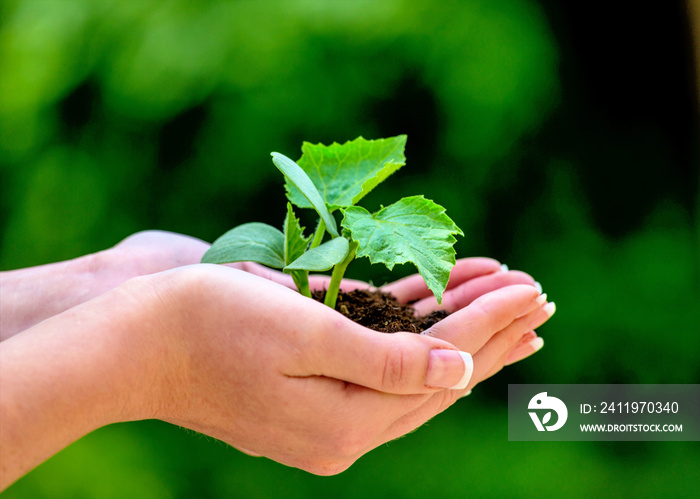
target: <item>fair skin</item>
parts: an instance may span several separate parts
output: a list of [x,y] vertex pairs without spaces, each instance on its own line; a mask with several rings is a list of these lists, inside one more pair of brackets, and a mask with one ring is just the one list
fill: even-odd
[[[71,262],[27,270],[28,281],[15,271],[1,275],[3,341],[0,345],[0,487],[4,488],[79,437],[109,423],[156,418],[210,435],[242,450],[323,475],[339,473],[372,448],[417,428],[507,364],[529,356],[539,347],[534,330],[552,315],[527,273],[501,272],[499,262],[480,258],[460,260],[453,272],[443,305],[454,313],[422,335],[403,333],[386,335],[363,328],[334,311],[287,288],[287,277],[252,264],[228,266],[194,265],[208,245],[200,241],[164,232],[135,235],[111,250]],[[421,280],[410,277],[384,287],[425,309],[435,306]],[[452,389],[466,371],[457,350],[471,353],[475,368],[466,388]],[[358,287],[363,283],[348,281],[345,287]],[[326,278],[316,277],[313,285],[322,285]]]

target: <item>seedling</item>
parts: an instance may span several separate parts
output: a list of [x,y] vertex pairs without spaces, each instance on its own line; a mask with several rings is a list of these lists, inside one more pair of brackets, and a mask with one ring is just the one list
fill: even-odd
[[[334,309],[341,281],[350,262],[357,257],[368,257],[371,263],[383,263],[390,271],[396,264],[413,263],[440,304],[455,259],[455,236],[464,234],[445,213],[444,208],[421,195],[406,197],[373,213],[356,205],[366,194],[405,164],[406,135],[386,139],[366,140],[361,137],[343,144],[334,143],[329,146],[304,142],[298,164],[280,153],[272,152],[273,162],[286,178],[287,211],[282,231],[267,224],[252,222],[235,227],[217,239],[202,258],[202,263],[225,263],[251,261],[289,273],[301,294],[311,298],[308,278],[309,272],[332,271],[324,303]],[[319,217],[315,232],[306,237],[292,206],[314,209]],[[340,231],[333,213],[337,211],[341,213]]]

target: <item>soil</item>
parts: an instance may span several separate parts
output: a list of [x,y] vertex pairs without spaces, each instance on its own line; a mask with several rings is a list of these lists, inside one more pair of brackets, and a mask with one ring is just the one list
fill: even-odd
[[[335,309],[352,320],[368,328],[381,332],[392,333],[402,331],[419,333],[427,329],[448,315],[446,311],[435,311],[425,316],[416,316],[413,306],[398,302],[393,295],[378,291],[357,290],[345,293],[339,293]],[[313,298],[322,302],[327,291],[312,291]]]

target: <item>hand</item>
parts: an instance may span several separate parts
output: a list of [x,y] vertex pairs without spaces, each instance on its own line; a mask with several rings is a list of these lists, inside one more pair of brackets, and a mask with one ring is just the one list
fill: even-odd
[[[320,474],[334,474],[350,466],[356,459],[378,445],[411,431],[449,406],[479,382],[499,370],[520,340],[550,317],[534,286],[508,286],[482,296],[423,335],[404,333],[389,335],[367,330],[321,304],[265,280],[221,266],[199,266],[173,274],[164,315],[175,321],[167,321],[162,341],[181,354],[148,365],[168,365],[172,370],[161,387],[157,413],[149,415],[214,436],[236,447]],[[474,356],[474,373],[466,389],[444,390],[457,383],[465,372],[459,356],[443,359],[446,351],[455,351],[453,343]],[[448,363],[441,371],[439,357]]]
[[[321,475],[341,472],[364,453],[419,426],[502,366],[516,343],[550,316],[533,286],[508,286],[487,294],[447,318],[423,335],[400,333],[389,335],[367,330],[325,306],[267,280],[223,266],[197,265],[131,280],[116,289],[51,318],[0,345],[1,398],[0,454],[2,488],[77,438],[107,423],[157,417],[211,435],[238,447]],[[462,383],[469,373],[462,356],[447,339],[473,355],[473,373],[467,387]]]
[[150,274],[180,266],[198,263],[209,245],[203,241],[187,236],[161,231],[147,231],[134,234],[110,249],[68,261],[0,273],[0,290],[1,324],[0,342],[46,319],[80,304],[116,287],[134,277]]
[[[541,292],[541,287],[530,275],[521,271],[512,271],[496,260],[482,257],[458,259],[452,270],[446,291],[443,295],[442,305],[438,305],[435,297],[419,274],[412,275],[381,287],[381,290],[392,294],[402,303],[412,302],[417,315],[426,315],[434,310],[444,309],[452,313],[468,305],[484,294],[504,287],[519,284],[533,285]],[[508,365],[524,359],[542,348],[543,340],[533,331],[528,331],[504,360],[504,364]],[[231,266],[294,289],[295,286],[290,276],[283,273],[252,262],[240,262]],[[368,288],[370,284],[360,281],[345,278],[340,286],[343,291]],[[328,285],[329,276],[311,275],[310,282],[312,289],[322,289]],[[549,315],[554,314],[555,308],[553,303],[547,306]],[[540,306],[546,305],[546,295],[542,296]]]
[[[489,292],[509,285],[522,284],[538,286],[531,276],[521,271],[510,271],[497,260],[483,257],[472,257],[457,260],[451,272],[449,282],[440,306],[419,273],[412,275],[381,287],[382,291],[392,293],[401,303],[412,302],[417,314],[424,315],[441,308],[452,313],[470,304],[477,298]],[[118,277],[112,279],[106,288],[110,288],[135,276],[144,275],[199,262],[210,245],[196,238],[163,231],[143,231],[128,237],[113,248],[111,260],[120,264],[111,268],[118,268]],[[252,262],[240,262],[229,265],[296,290],[291,276]],[[345,291],[368,288],[369,284],[358,280],[344,279],[340,288]],[[331,279],[328,275],[310,275],[311,289],[323,289]],[[523,339],[535,340],[534,333]],[[527,345],[522,345],[520,351],[527,351]]]

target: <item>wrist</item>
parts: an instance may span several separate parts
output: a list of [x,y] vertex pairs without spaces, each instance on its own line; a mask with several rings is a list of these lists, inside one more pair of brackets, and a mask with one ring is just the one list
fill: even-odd
[[23,269],[0,272],[0,300],[2,327],[2,341],[42,321],[94,296],[95,275],[101,263],[107,256],[98,253],[68,261],[49,264]]
[[46,319],[87,301],[120,285],[129,279],[163,270],[154,266],[153,262],[158,261],[152,248],[117,247],[112,248],[66,261],[37,266],[29,268],[0,272],[0,301],[2,326],[0,336],[0,341],[7,339]]
[[196,330],[197,317],[193,317],[196,295],[191,286],[193,280],[186,277],[192,273],[179,269],[140,277],[129,280],[110,293],[119,294],[124,307],[124,326],[119,334],[121,338],[123,362],[132,367],[125,381],[122,392],[125,396],[120,421],[147,419],[158,419],[167,420],[180,411],[188,401],[188,377],[192,344],[197,341],[192,332]]
[[0,344],[0,377],[2,385],[0,392],[0,450],[2,465],[2,487],[72,442],[102,426],[117,422],[151,417],[153,395],[157,377],[159,354],[152,341],[153,320],[149,318],[158,305],[158,298],[146,292],[136,296],[121,287],[53,317]]
[[179,332],[182,319],[176,303],[176,298],[172,281],[176,281],[170,272],[148,275],[131,279],[93,301],[103,298],[110,308],[105,321],[112,324],[111,331],[115,345],[115,370],[112,374],[120,380],[116,389],[118,404],[111,412],[112,422],[118,422],[147,419],[161,419],[178,397],[175,392],[179,384],[176,380],[186,364],[186,352]]

